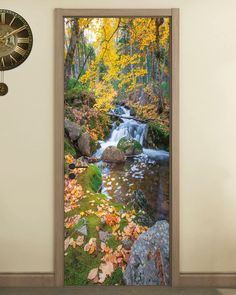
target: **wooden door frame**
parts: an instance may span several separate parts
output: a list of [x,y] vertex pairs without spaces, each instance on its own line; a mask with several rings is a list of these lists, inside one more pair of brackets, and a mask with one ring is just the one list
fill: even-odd
[[170,252],[171,286],[179,286],[179,280],[180,276],[179,269],[179,9],[175,8],[171,9],[56,9],[55,13],[55,101],[54,128],[55,132],[54,161],[54,171],[55,181],[54,185],[55,193],[54,245],[54,266],[55,286],[64,286],[64,234],[64,174],[64,45],[64,17],[70,17],[74,16],[85,17],[129,17],[133,16],[138,17],[171,17],[171,50],[170,54],[171,58],[171,112],[170,116],[171,120],[170,159]]

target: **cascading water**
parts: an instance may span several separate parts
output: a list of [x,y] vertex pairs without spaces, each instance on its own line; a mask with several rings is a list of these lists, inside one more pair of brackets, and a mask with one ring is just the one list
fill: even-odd
[[[112,129],[110,138],[106,141],[100,141],[101,147],[96,152],[94,156],[99,157],[101,156],[106,147],[111,146],[116,146],[121,138],[126,136],[134,138],[136,140],[143,146],[146,132],[147,130],[147,125],[138,121],[134,119],[134,117],[130,115],[130,110],[124,107],[120,106],[118,108],[120,118],[124,122],[122,122],[117,126],[115,122]],[[143,148],[143,154],[154,160],[165,160],[169,158],[169,153],[165,151],[161,150],[149,149]]]
[[[97,164],[101,169],[103,178],[102,193],[106,195],[109,198],[113,198],[121,202],[126,203],[132,198],[133,193],[137,190],[142,190],[151,207],[153,208],[157,219],[164,219],[168,220],[169,213],[168,206],[169,202],[168,191],[169,169],[168,165],[169,153],[163,150],[143,148],[143,153],[135,157],[127,158],[125,162],[120,164],[106,163],[100,160]],[[125,136],[131,137],[138,141],[143,146],[145,141],[145,137],[147,132],[147,125],[138,121],[130,114],[130,110],[124,107],[119,106],[112,112],[122,120],[118,126],[114,122],[110,137],[107,141],[100,141],[101,146],[93,156],[100,158],[106,147],[111,146],[116,146],[121,138]]]

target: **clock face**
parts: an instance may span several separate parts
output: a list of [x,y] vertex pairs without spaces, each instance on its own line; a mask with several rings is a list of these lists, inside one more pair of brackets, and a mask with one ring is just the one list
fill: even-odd
[[30,53],[32,48],[33,40],[32,32],[28,24],[23,17],[16,13],[10,10],[0,9],[0,71],[4,71],[12,69],[18,66],[26,60]]

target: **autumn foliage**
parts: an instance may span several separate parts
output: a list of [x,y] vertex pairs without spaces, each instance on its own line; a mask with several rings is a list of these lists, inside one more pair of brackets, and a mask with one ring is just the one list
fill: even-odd
[[[114,122],[110,118],[109,113],[118,104],[124,104],[132,109],[137,117],[142,120],[150,119],[153,125],[153,134],[161,130],[165,136],[169,128],[169,74],[170,18],[82,18],[74,17],[65,19],[64,58],[65,103],[64,107],[65,117],[80,126],[82,131],[89,133],[91,140],[91,149],[97,147],[98,141],[106,139],[109,135]],[[65,156],[64,194],[65,233],[64,246],[66,283],[81,284],[116,284],[122,282],[122,274],[126,268],[129,259],[131,246],[147,228],[138,222],[136,218],[138,213],[132,208],[123,204],[87,187],[81,180],[86,172],[86,168],[80,168],[80,161],[68,151]],[[76,165],[72,172],[69,168],[69,164]],[[76,150],[76,142],[70,142]],[[73,179],[69,176],[73,173]]]

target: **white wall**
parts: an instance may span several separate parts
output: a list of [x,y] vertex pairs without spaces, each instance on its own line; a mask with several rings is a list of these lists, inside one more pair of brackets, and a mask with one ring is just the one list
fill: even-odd
[[18,68],[5,74],[5,80],[9,86],[9,95],[0,99],[0,126],[1,130],[0,161],[1,165],[0,174],[0,272],[48,272],[53,271],[53,50],[54,45],[53,12],[54,8],[163,8],[180,7],[180,65],[181,69],[180,82],[180,164],[180,214],[181,218],[180,243],[180,259],[181,271],[190,272],[236,272],[236,159],[235,155],[236,145],[236,109],[235,86],[236,52],[236,0],[119,0],[91,0],[87,1],[75,0],[30,0],[1,0],[1,7],[11,9],[23,15],[28,21],[32,28],[34,36],[34,45],[32,53],[26,62]]

